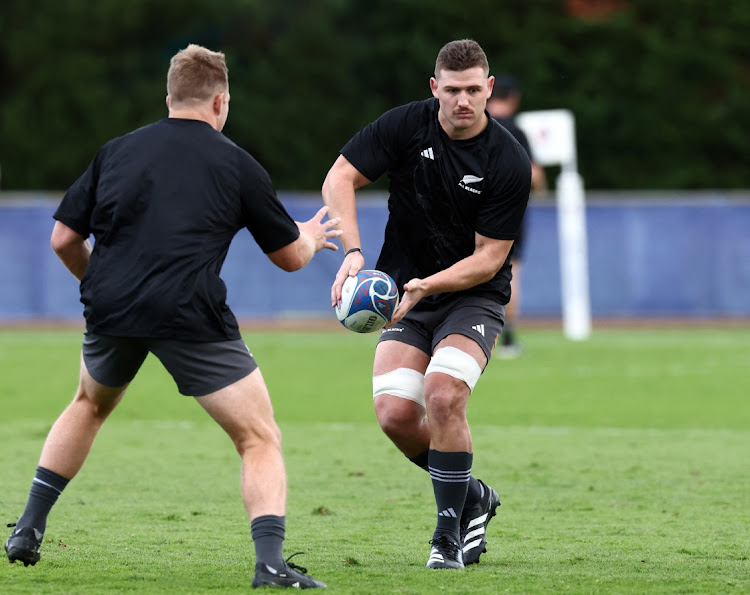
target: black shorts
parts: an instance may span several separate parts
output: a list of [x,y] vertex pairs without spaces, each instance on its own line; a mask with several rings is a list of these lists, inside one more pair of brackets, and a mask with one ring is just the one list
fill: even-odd
[[167,339],[150,339],[104,336],[86,331],[81,351],[90,376],[99,383],[109,387],[120,387],[132,381],[149,353],[154,353],[174,379],[181,394],[189,396],[200,396],[209,394],[226,387],[250,374],[257,368],[257,364],[244,342],[240,339],[220,342],[189,342]]
[[481,346],[489,362],[493,347],[504,325],[505,306],[493,300],[483,297],[458,295],[454,298],[444,300],[436,311],[409,311],[401,321],[392,327],[382,331],[378,342],[393,340],[402,342],[413,346],[432,356],[435,346],[448,335],[459,334],[471,338]]

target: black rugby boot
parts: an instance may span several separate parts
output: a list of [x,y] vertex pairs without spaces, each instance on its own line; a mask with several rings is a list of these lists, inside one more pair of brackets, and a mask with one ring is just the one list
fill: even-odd
[[481,554],[486,552],[486,528],[490,521],[496,514],[496,510],[501,504],[497,491],[478,480],[484,489],[484,494],[478,502],[471,506],[465,506],[462,513],[460,524],[460,531],[461,543],[464,565],[478,563]]
[[292,557],[298,554],[292,554],[284,563],[283,567],[278,569],[263,563],[256,563],[255,574],[252,583],[252,588],[265,587],[279,587],[305,589],[314,588],[326,588],[326,584],[306,575],[308,569],[289,562]]
[[40,547],[42,542],[43,536],[36,528],[26,527],[14,530],[5,543],[5,549],[9,562],[13,563],[18,560],[24,563],[24,566],[35,565],[40,559]]
[[460,546],[453,538],[446,534],[443,534],[429,542],[432,546],[426,567],[433,569],[463,569],[464,565]]

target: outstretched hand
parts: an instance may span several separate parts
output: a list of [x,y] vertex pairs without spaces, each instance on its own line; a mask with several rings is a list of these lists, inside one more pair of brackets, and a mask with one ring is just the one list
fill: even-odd
[[420,300],[428,295],[423,279],[414,278],[404,285],[404,292],[399,303],[399,306],[393,314],[390,321],[384,328],[390,328],[401,320]]
[[341,219],[339,216],[324,222],[322,221],[328,211],[329,206],[323,206],[311,219],[305,222],[296,222],[301,233],[306,235],[311,239],[314,244],[314,252],[316,253],[322,249],[338,250],[338,246],[329,240],[340,237],[343,231],[334,228],[340,223]]

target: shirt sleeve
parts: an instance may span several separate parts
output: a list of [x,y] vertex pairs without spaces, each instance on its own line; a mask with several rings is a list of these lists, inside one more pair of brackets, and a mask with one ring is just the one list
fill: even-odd
[[514,132],[514,136],[518,141],[524,149],[528,156],[530,160],[533,160],[533,156],[530,145],[528,139],[526,135],[520,127],[516,126],[516,132]]
[[480,207],[477,218],[476,232],[489,238],[503,240],[515,240],[521,225],[528,201],[530,191],[531,167],[529,158],[524,149],[518,143],[508,143],[500,156],[489,192],[485,200]]
[[279,199],[268,174],[265,169],[246,153],[246,159],[241,194],[244,223],[264,253],[268,254],[294,242],[300,235],[299,229]]
[[95,206],[96,187],[98,182],[99,165],[102,155],[101,148],[86,170],[67,191],[53,217],[86,238],[91,234],[91,216]]
[[371,181],[375,181],[389,170],[398,160],[406,145],[414,121],[418,116],[417,112],[419,101],[388,110],[376,120],[363,128],[350,139],[341,151],[342,155],[362,174]]

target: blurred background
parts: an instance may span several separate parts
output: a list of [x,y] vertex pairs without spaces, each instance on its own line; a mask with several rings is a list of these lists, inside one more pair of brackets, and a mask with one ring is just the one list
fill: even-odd
[[[319,187],[340,149],[353,133],[391,107],[427,97],[436,54],[446,41],[468,37],[477,40],[487,52],[492,73],[512,72],[522,87],[522,111],[568,109],[575,115],[579,171],[585,184],[591,311],[595,321],[653,319],[750,321],[750,2],[729,0],[718,5],[700,0],[512,0],[362,2],[358,0],[143,0],[87,2],[83,0],[3,0],[0,12],[0,321],[81,319],[76,283],[52,254],[48,241],[54,210],[66,188],[83,172],[99,146],[109,139],[165,116],[166,73],[171,56],[191,42],[227,53],[232,101],[226,135],[250,152],[268,169],[284,203],[295,218],[308,217],[321,203]],[[327,291],[341,254],[322,253],[309,268],[292,276],[273,269],[245,231],[238,234],[224,269],[231,306],[242,319],[331,318]],[[554,189],[558,170],[547,168],[551,196],[534,198],[529,209],[523,280],[523,319],[553,320],[561,316],[559,256]],[[359,202],[368,266],[374,266],[386,216],[384,183],[381,179]]]

